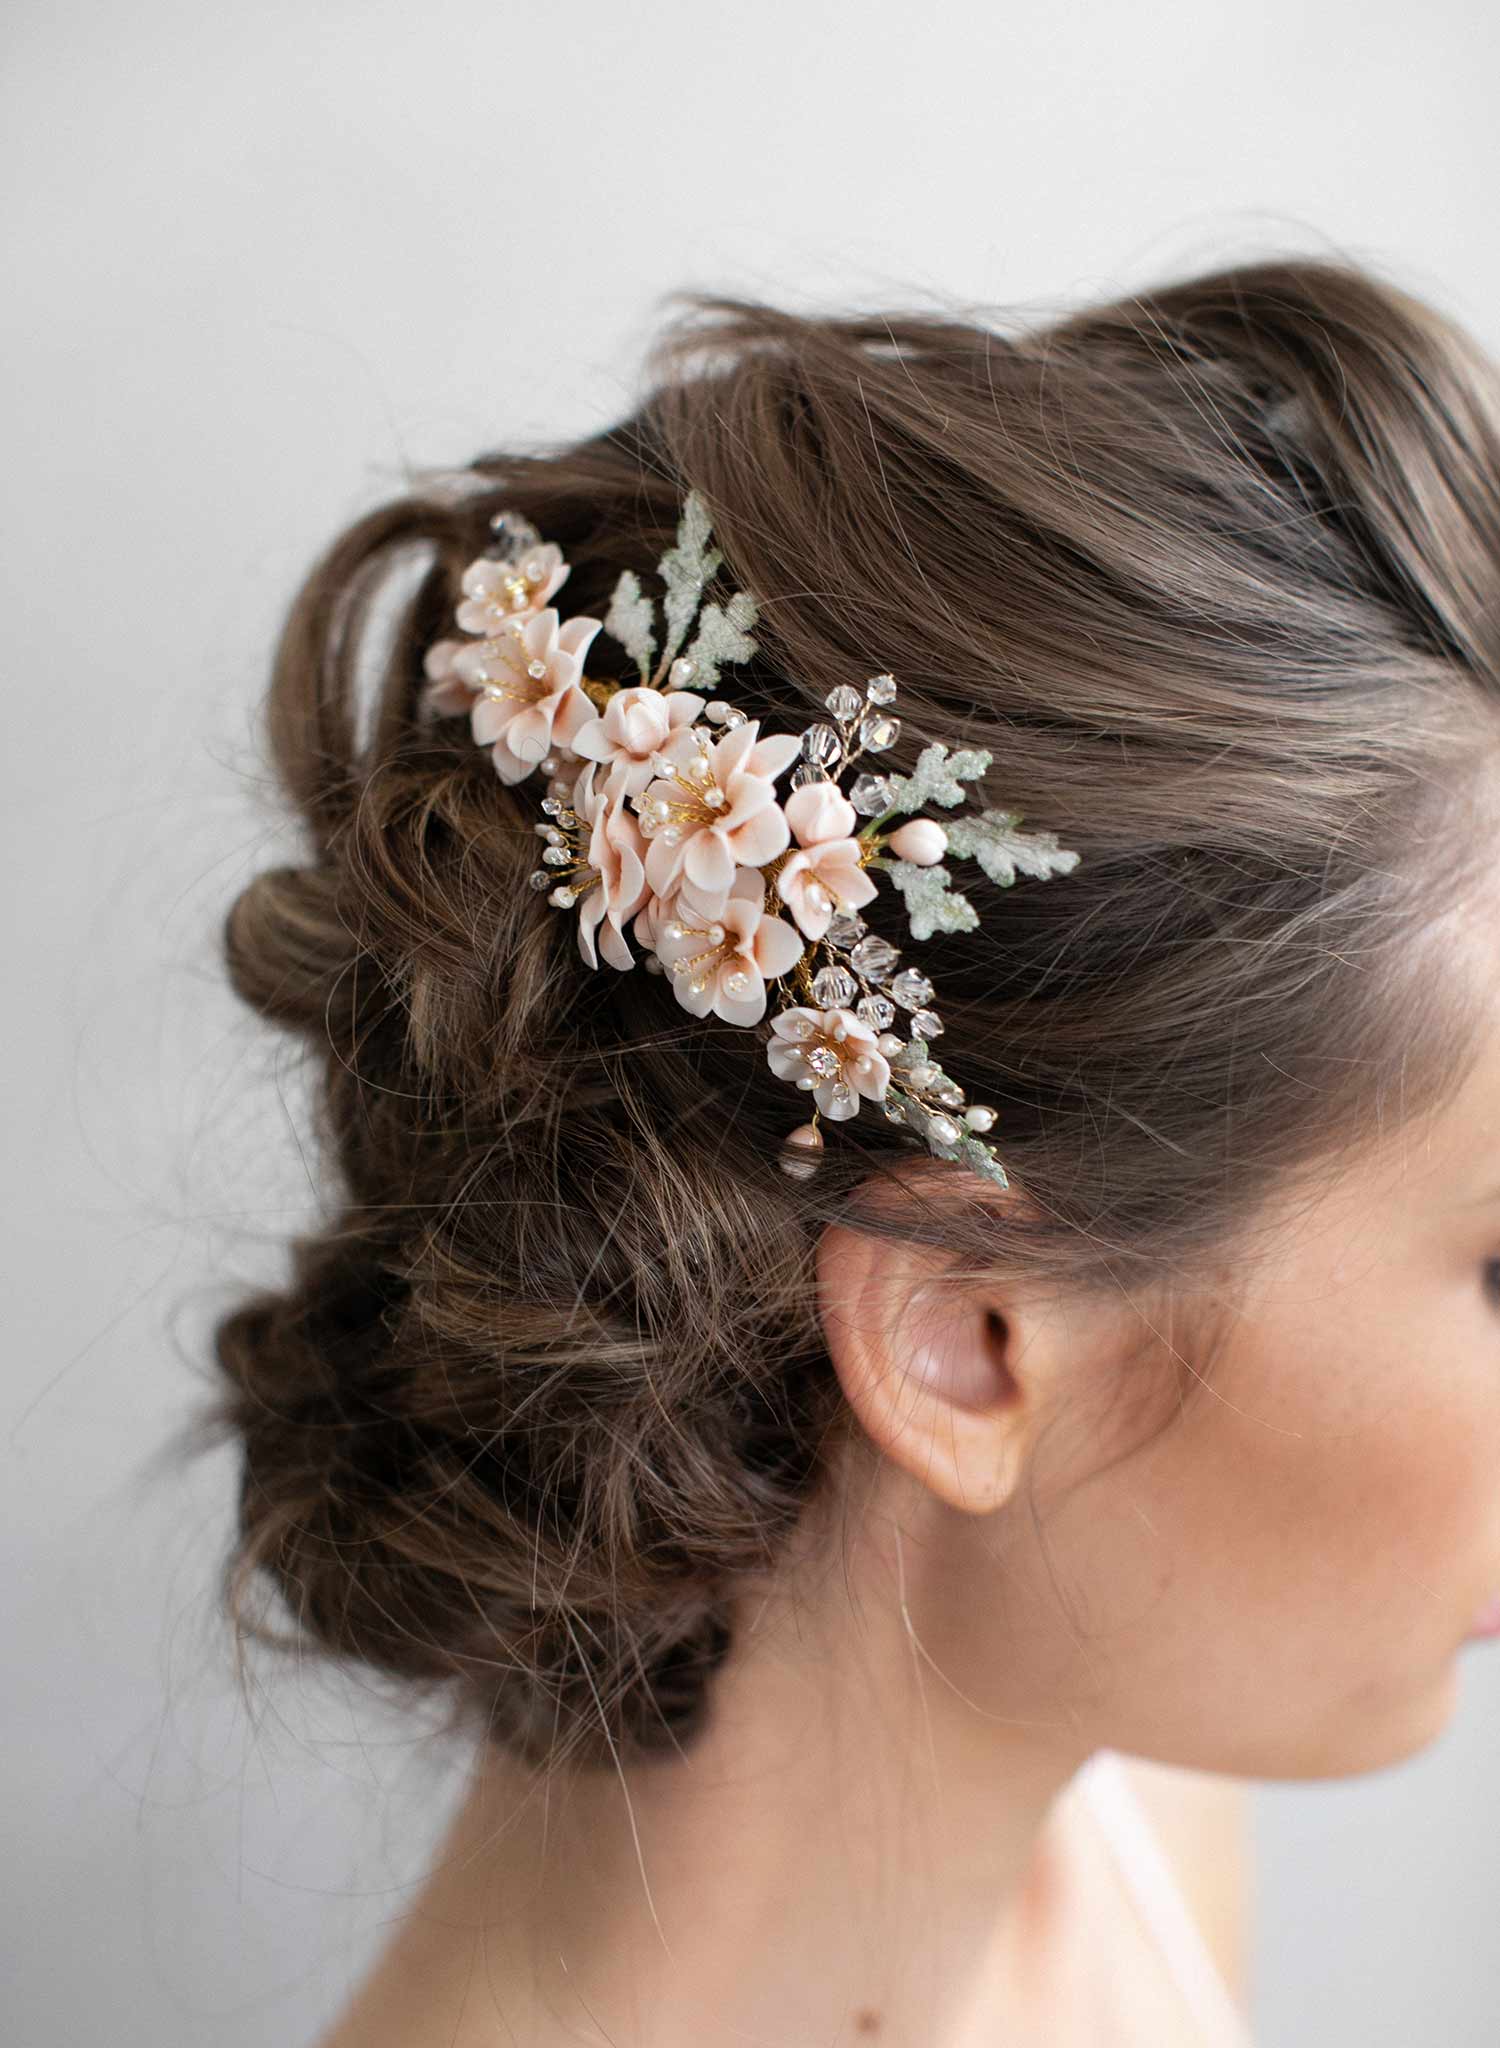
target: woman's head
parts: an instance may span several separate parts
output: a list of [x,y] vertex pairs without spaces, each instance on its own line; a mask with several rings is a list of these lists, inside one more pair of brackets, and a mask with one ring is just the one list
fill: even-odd
[[[260,876],[232,908],[226,938],[235,986],[316,1055],[332,1215],[295,1248],[293,1275],[223,1318],[218,1423],[243,1439],[244,1479],[231,1602],[246,1627],[253,1583],[279,1587],[310,1646],[451,1691],[459,1715],[534,1762],[687,1748],[764,1587],[840,1544],[849,1507],[921,1522],[940,1661],[1076,1738],[1267,1776],[1366,1767],[1423,1738],[1473,1604],[1500,1585],[1500,1515],[1481,1478],[1500,1443],[1500,1313],[1482,1290],[1500,1214],[1436,1217],[1484,1185],[1484,1119],[1500,1097],[1490,792],[1500,734],[1500,406],[1493,372],[1460,332],[1359,271],[1289,262],[1225,271],[1010,336],[946,315],[802,317],[737,300],[699,300],[661,339],[647,396],[628,420],[578,447],[484,458],[369,515],[333,546],[297,596],[277,655],[268,724],[278,775],[309,830],[306,862]],[[463,726],[418,719],[423,662],[497,508],[517,507],[571,562],[567,609],[600,616],[622,568],[650,575],[690,486],[709,505],[726,587],[756,594],[758,651],[733,688],[769,729],[799,730],[835,683],[888,667],[902,682],[901,768],[930,737],[991,749],[993,793],[1081,856],[1034,891],[967,882],[981,930],[924,942],[945,1006],[944,1064],[996,1108],[1008,1190],[928,1160],[910,1134],[872,1115],[841,1126],[811,1181],[778,1171],[790,1097],[744,1029],[686,1016],[657,976],[584,967],[566,920],[528,889],[539,791],[501,784]],[[601,638],[589,672],[627,678]]]

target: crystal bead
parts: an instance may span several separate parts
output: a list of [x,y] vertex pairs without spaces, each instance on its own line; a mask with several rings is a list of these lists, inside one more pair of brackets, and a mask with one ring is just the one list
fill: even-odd
[[815,782],[825,782],[830,779],[826,771],[821,765],[811,762],[802,762],[796,767],[791,776],[790,780],[792,787],[798,787]]
[[551,871],[545,868],[541,868],[532,872],[528,878],[529,886],[534,890],[539,891],[552,885],[554,877]]
[[841,1067],[841,1062],[837,1053],[825,1044],[813,1047],[803,1055],[807,1065],[812,1072],[820,1077],[829,1077],[839,1074]]
[[864,701],[858,692],[848,685],[840,685],[829,691],[825,699],[825,706],[840,723],[850,723],[859,716],[864,707]]
[[834,946],[847,948],[857,942],[868,929],[863,919],[856,915],[840,912],[831,919],[824,936]]
[[893,1004],[881,994],[862,997],[856,1005],[856,1014],[867,1024],[878,1032],[887,1028],[894,1019],[895,1012]]
[[725,711],[722,722],[727,728],[734,728],[746,723],[746,714],[737,707],[731,706]]
[[878,816],[890,809],[895,787],[892,778],[867,774],[857,777],[848,792],[849,799],[857,813],[866,816]]
[[863,747],[873,751],[885,750],[895,743],[900,734],[901,725],[899,720],[883,712],[876,712],[864,717],[858,729],[860,742]]
[[562,807],[558,798],[550,796],[542,800],[540,807],[545,814],[555,816]]
[[887,1119],[895,1123],[906,1123],[906,1114],[904,1105],[897,1099],[888,1095],[880,1100],[883,1112]]
[[834,1081],[830,1093],[829,1114],[836,1116],[854,1101],[854,1093],[847,1083],[840,1079]]
[[937,1013],[926,1009],[917,1011],[911,1018],[910,1027],[914,1035],[923,1039],[931,1039],[942,1034],[944,1027]]
[[866,696],[870,702],[880,705],[886,705],[893,701],[897,693],[897,687],[894,677],[890,674],[884,672],[869,678],[866,684]]
[[861,940],[850,955],[851,963],[860,974],[869,980],[882,981],[890,975],[900,957],[898,950],[884,939],[872,934]]
[[814,1002],[821,1009],[847,1006],[859,992],[854,978],[841,966],[823,967],[812,979],[812,993]]
[[820,721],[806,729],[801,736],[801,752],[804,759],[828,767],[842,759],[843,743],[835,727]]
[[891,986],[891,995],[906,1009],[919,1010],[934,994],[933,984],[918,969],[908,968],[896,977]]
[[993,1128],[996,1118],[996,1111],[988,1105],[979,1104],[970,1106],[964,1116],[964,1122],[971,1131],[985,1132]]

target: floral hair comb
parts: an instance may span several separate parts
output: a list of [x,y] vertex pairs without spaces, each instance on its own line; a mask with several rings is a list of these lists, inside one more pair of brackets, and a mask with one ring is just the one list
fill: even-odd
[[[618,577],[605,620],[561,616],[550,602],[571,571],[560,551],[515,511],[493,517],[494,544],[464,570],[456,623],[468,638],[439,640],[426,654],[422,716],[464,715],[506,784],[545,774],[541,863],[528,880],[554,907],[578,909],[578,948],[590,967],[632,968],[628,923],[649,970],[667,974],[687,1011],[751,1028],[765,1019],[771,990],[790,999],[772,1015],[765,1053],[775,1074],[813,1096],[813,1120],[790,1132],[781,1165],[796,1177],[811,1173],[824,1143],[817,1122],[852,1118],[866,1099],[920,1136],[930,1151],[1008,1186],[1006,1171],[985,1139],[997,1112],[967,1099],[933,1054],[943,1030],[930,980],[861,918],[883,871],[904,900],[913,939],[976,927],[978,913],[952,885],[944,856],[972,857],[997,884],[1069,872],[1080,858],[1048,833],[1020,833],[1021,812],[986,808],[946,821],[912,814],[928,803],[954,809],[991,764],[989,752],[927,745],[908,777],[881,771],[878,758],[899,738],[895,678],[885,673],[828,691],[823,718],[797,734],[761,734],[758,720],[714,694],[720,669],[753,655],[757,601],[745,592],[699,607],[719,563],[703,498],[688,492],[673,546],[661,557],[662,643],[658,658],[656,606],[629,569]],[[636,662],[639,685],[586,677],[583,657],[602,629]]]

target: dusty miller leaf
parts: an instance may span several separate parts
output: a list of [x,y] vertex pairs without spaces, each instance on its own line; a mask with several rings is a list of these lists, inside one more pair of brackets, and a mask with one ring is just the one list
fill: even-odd
[[747,632],[759,613],[756,601],[750,594],[742,591],[733,594],[725,608],[713,602],[703,608],[696,637],[686,651],[686,655],[694,664],[694,671],[688,678],[688,687],[696,691],[710,688],[717,683],[720,665],[744,662],[756,651],[756,643]]
[[945,744],[934,742],[922,750],[911,776],[893,778],[894,792],[887,811],[912,812],[928,801],[951,807],[963,801],[967,793],[960,783],[982,776],[991,763],[992,755],[984,750],[961,750],[950,755]]
[[605,630],[620,644],[637,664],[644,682],[649,680],[655,644],[654,621],[654,601],[643,593],[634,571],[626,569],[618,576],[604,623]]
[[659,666],[664,671],[675,655],[700,600],[704,586],[723,560],[720,551],[709,546],[710,517],[706,502],[695,488],[688,492],[678,526],[676,545],[660,557],[659,568],[666,590],[664,604],[666,643]]
[[990,878],[1002,887],[1012,886],[1019,872],[1041,879],[1070,872],[1079,862],[1078,852],[1060,848],[1054,832],[1023,833],[1018,828],[1023,812],[990,808],[944,825],[950,854],[976,859]]
[[951,890],[951,876],[943,865],[920,866],[907,861],[895,860],[884,864],[893,884],[903,895],[914,939],[926,939],[936,931],[963,931],[978,926],[978,915],[965,895]]

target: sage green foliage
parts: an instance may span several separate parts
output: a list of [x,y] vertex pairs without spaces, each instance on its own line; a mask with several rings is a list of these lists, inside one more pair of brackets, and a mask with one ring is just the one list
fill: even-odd
[[[603,627],[638,664],[643,686],[656,687],[670,667],[701,601],[703,591],[722,562],[722,552],[710,546],[711,526],[707,504],[696,489],[688,491],[678,525],[676,542],[659,560],[658,568],[664,587],[665,645],[653,674],[652,663],[656,648],[655,600],[644,593],[634,572],[627,569],[618,576]],[[703,609],[696,637],[685,655],[695,665],[690,681],[695,690],[717,684],[720,665],[745,661],[757,650],[748,630],[759,614],[755,598],[740,590],[723,607],[714,602]]]
[[1054,832],[1024,833],[1017,829],[1024,813],[999,809],[988,809],[956,820],[944,826],[950,854],[975,859],[991,879],[1004,888],[1013,885],[1018,871],[1040,879],[1072,871],[1081,856],[1074,850],[1061,849]]
[[921,866],[901,859],[882,863],[894,886],[902,892],[914,939],[926,939],[936,931],[963,931],[975,928],[979,922],[978,914],[967,897],[951,888],[951,876],[943,865]]
[[943,743],[935,742],[923,749],[910,777],[891,777],[894,792],[890,801],[888,813],[916,811],[925,803],[932,802],[951,807],[963,801],[968,793],[961,786],[963,781],[976,779],[986,771],[993,758],[989,752],[975,749],[961,750],[952,754]]

